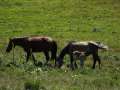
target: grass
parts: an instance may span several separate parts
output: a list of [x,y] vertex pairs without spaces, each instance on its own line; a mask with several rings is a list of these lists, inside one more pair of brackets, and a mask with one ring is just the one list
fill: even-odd
[[[0,0],[0,90],[23,90],[27,88],[34,90],[119,90],[120,88],[120,49],[120,25],[119,27],[120,21],[120,1],[118,0],[68,0],[18,0]],[[69,58],[67,55],[65,58],[65,64],[62,69],[56,69],[48,67],[38,67],[34,66],[32,62],[26,64],[22,64],[25,60],[24,53],[22,49],[18,47],[15,48],[15,65],[10,64],[13,60],[12,52],[8,54],[5,53],[5,49],[10,37],[23,36],[35,36],[33,35],[48,36],[53,38],[57,41],[58,45],[58,54],[63,47],[69,42],[67,41],[75,40],[82,41],[86,40],[91,40],[100,41],[108,45],[111,51],[105,52],[100,51],[99,53],[101,57],[102,61],[102,69],[99,70],[98,67],[94,70],[91,69],[92,63],[90,56],[85,63],[85,67],[84,70],[79,69],[74,71],[72,71],[65,65],[69,63]],[[45,62],[43,54],[36,54],[36,58],[40,61]],[[94,30],[95,29],[98,31],[94,32]]]

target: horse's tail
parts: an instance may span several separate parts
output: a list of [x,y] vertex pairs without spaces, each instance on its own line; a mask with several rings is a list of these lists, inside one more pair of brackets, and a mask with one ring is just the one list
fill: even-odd
[[97,45],[99,49],[108,50],[109,49],[107,45],[102,44],[98,45],[100,44]]
[[57,45],[56,41],[52,41],[51,54],[51,59],[55,59],[56,61],[57,53]]
[[98,49],[109,50],[108,46],[101,46],[103,47],[97,46],[100,48]]
[[108,46],[103,44],[99,42],[95,42],[91,41],[92,42],[88,42],[93,45],[94,45],[99,49],[108,50]]

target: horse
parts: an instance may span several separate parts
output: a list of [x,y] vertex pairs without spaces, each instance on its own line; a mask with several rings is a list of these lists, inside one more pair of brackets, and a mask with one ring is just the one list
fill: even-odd
[[76,41],[72,41],[70,42],[61,50],[60,54],[57,58],[57,66],[60,68],[63,64],[63,60],[65,55],[68,54],[70,57],[70,65],[71,69],[74,69],[76,66],[76,61],[73,66],[73,62],[74,62],[73,54],[75,51],[82,52],[80,53],[84,52],[84,55],[82,56],[86,57],[90,55],[92,55],[93,59],[93,64],[92,68],[95,69],[96,62],[97,60],[99,64],[99,68],[100,68],[101,62],[101,60],[99,56],[98,55],[98,51],[99,49],[108,50],[108,47],[102,43],[101,42],[89,41],[82,41],[80,42]]
[[76,62],[76,60],[80,60],[80,64],[81,68],[83,68],[85,59],[86,59],[85,52],[75,51],[72,52],[72,53],[74,61],[74,64],[76,68],[78,68]]
[[57,48],[57,44],[55,40],[54,40],[50,37],[36,36],[32,37],[19,37],[11,38],[9,41],[9,43],[7,47],[6,52],[10,52],[14,47],[15,49],[15,46],[20,46],[25,51],[27,55],[26,58],[26,62],[28,62],[30,56],[32,56],[32,58],[34,62],[34,64],[36,64],[36,60],[33,54],[34,53],[39,52],[43,52],[46,58],[46,60],[45,64],[48,64],[49,58],[50,60],[49,52],[51,52],[51,59],[55,60],[55,66],[56,64],[56,58]]

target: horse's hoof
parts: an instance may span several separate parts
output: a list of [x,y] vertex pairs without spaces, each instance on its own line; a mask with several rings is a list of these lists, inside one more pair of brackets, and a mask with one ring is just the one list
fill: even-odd
[[67,64],[67,68],[71,67],[69,66],[71,65]]
[[38,62],[38,63],[34,65],[42,67],[43,65],[43,63],[42,62]]
[[92,69],[95,69],[95,67],[92,67]]

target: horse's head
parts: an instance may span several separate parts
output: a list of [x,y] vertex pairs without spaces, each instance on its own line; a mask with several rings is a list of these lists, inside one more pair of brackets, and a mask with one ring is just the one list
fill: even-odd
[[10,38],[9,43],[7,47],[6,52],[10,52],[11,51],[14,44],[12,38],[11,40]]
[[61,67],[63,64],[63,60],[60,56],[58,57],[57,58],[57,67],[60,68],[61,68]]

